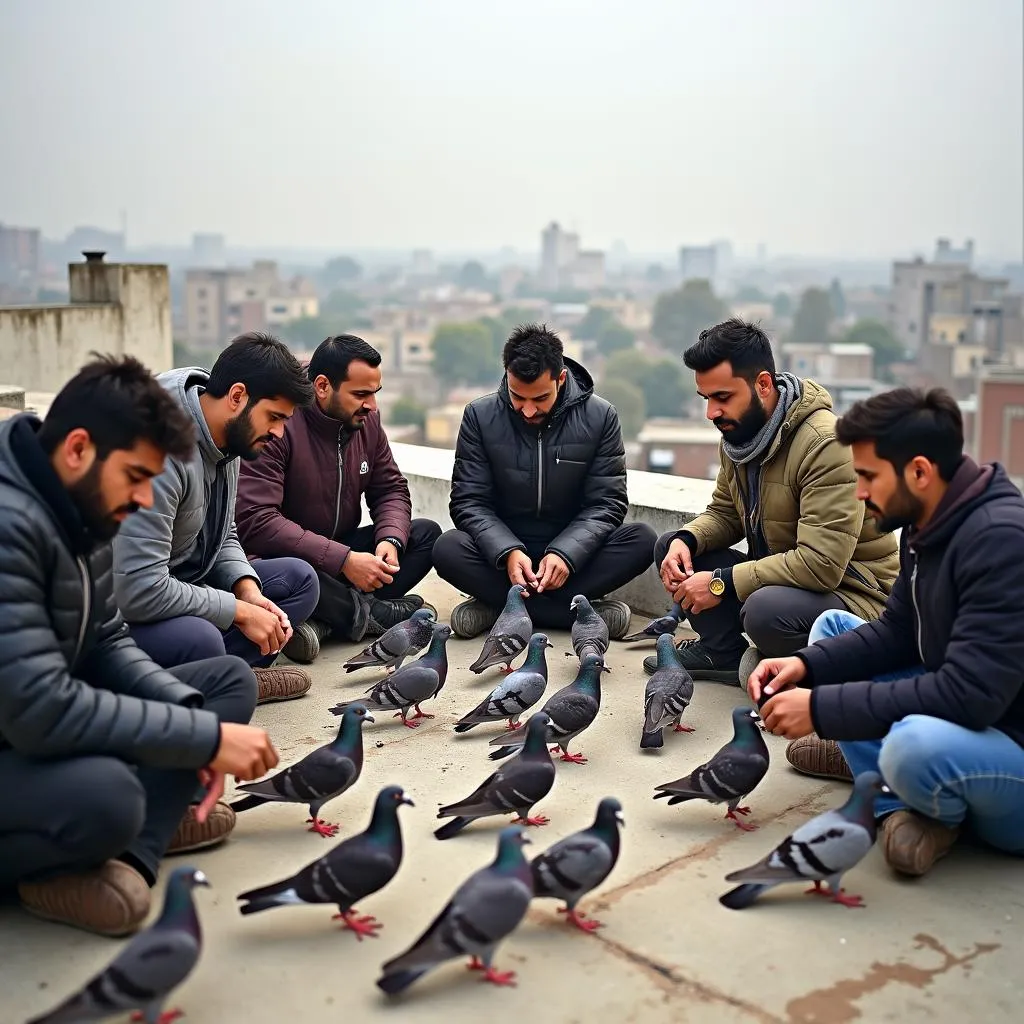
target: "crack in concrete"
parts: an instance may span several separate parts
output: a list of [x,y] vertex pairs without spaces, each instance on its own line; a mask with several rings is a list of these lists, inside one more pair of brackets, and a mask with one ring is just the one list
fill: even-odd
[[1001,949],[1000,943],[976,943],[972,951],[958,957],[933,936],[920,933],[914,937],[916,949],[928,949],[939,954],[943,960],[938,966],[930,968],[919,967],[904,961],[893,963],[874,962],[861,977],[845,979],[790,1000],[786,1007],[787,1019],[792,1024],[846,1024],[862,1017],[862,1011],[854,1004],[865,995],[882,989],[894,981],[922,990],[937,978],[958,967],[969,969],[973,961],[982,955]]

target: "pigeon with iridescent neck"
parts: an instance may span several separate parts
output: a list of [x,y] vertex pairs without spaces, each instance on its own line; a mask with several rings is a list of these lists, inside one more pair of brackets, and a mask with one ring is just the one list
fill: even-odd
[[505,606],[490,631],[476,660],[469,667],[470,671],[479,674],[490,666],[505,664],[503,671],[510,673],[512,661],[527,648],[533,629],[531,619],[523,598],[529,593],[522,584],[515,584],[509,589]]
[[648,680],[645,692],[644,721],[640,743],[640,749],[659,748],[664,744],[663,729],[671,723],[675,732],[693,732],[692,727],[681,725],[681,718],[693,697],[694,681],[684,666],[670,634],[663,634],[657,638],[657,667]]
[[361,652],[344,663],[343,668],[349,673],[365,667],[383,666],[389,674],[399,668],[406,658],[418,653],[430,643],[432,636],[432,622],[434,614],[431,608],[419,608],[407,619],[395,624],[364,648]]
[[575,617],[571,629],[571,641],[575,653],[580,662],[589,653],[603,657],[609,646],[609,629],[603,618],[597,613],[584,595],[575,594],[569,606]]

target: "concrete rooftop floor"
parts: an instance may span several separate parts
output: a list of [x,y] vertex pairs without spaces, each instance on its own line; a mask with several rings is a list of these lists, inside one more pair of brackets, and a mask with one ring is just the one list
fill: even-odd
[[[334,907],[284,908],[244,918],[237,912],[236,893],[281,878],[323,853],[330,842],[305,831],[305,808],[273,805],[243,813],[231,839],[220,848],[192,855],[214,886],[196,894],[205,933],[205,957],[172,1000],[193,1024],[396,1020],[411,1022],[485,1018],[498,1024],[526,1019],[571,1024],[599,1018],[612,1022],[797,1022],[1017,1020],[1024,989],[1019,970],[1024,901],[1019,862],[962,844],[924,880],[900,881],[886,868],[877,846],[846,879],[847,891],[863,894],[867,908],[853,910],[801,895],[802,886],[781,887],[746,912],[731,912],[718,904],[726,873],[755,861],[808,817],[843,801],[847,787],[798,776],[784,762],[784,741],[768,736],[773,768],[749,801],[761,830],[745,834],[723,819],[723,808],[697,802],[671,807],[652,799],[654,785],[681,776],[712,754],[730,735],[729,711],[745,697],[734,688],[700,682],[686,720],[695,733],[670,735],[658,753],[638,749],[645,679],[640,662],[654,644],[611,646],[599,720],[572,745],[590,758],[586,766],[559,763],[554,789],[538,808],[552,824],[531,830],[530,855],[590,823],[599,798],[615,794],[624,804],[623,850],[613,874],[581,907],[606,923],[594,936],[566,927],[552,900],[536,901],[519,929],[500,946],[495,964],[518,972],[518,987],[498,990],[453,961],[417,982],[392,1006],[374,985],[381,964],[413,942],[468,874],[491,859],[504,818],[485,819],[445,843],[432,837],[437,806],[468,794],[495,766],[485,756],[495,725],[456,737],[450,726],[495,685],[497,668],[476,677],[465,670],[482,643],[451,640],[449,681],[431,710],[437,717],[410,731],[384,713],[364,729],[366,761],[360,782],[324,811],[345,838],[364,828],[379,787],[398,782],[417,803],[401,812],[407,853],[396,880],[356,908],[385,923],[378,938],[361,941],[329,920]],[[18,1022],[49,1008],[111,960],[122,944],[33,919],[13,906],[0,910],[0,1018]],[[377,676],[368,670],[346,676],[340,667],[354,646],[329,643],[312,669],[315,685],[306,699],[257,709],[287,765],[327,739],[337,720],[325,710],[340,699],[358,696]],[[549,694],[575,674],[567,634],[554,634],[549,659]],[[460,595],[430,576],[420,589],[445,621]]]

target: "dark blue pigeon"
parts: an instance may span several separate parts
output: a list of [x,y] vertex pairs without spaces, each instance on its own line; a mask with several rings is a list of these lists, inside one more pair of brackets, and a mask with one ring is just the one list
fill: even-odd
[[489,633],[475,662],[469,666],[470,671],[479,674],[490,666],[505,664],[503,671],[511,671],[511,663],[528,645],[533,629],[529,613],[523,599],[529,593],[523,585],[515,584],[509,589],[505,606]]
[[657,667],[648,680],[645,692],[645,716],[640,745],[641,749],[660,748],[664,745],[663,728],[672,723],[675,732],[693,732],[692,727],[681,725],[681,718],[692,698],[694,690],[694,681],[684,666],[670,634],[662,634],[657,641]]
[[434,615],[432,608],[418,608],[408,619],[395,624],[368,645],[357,655],[345,662],[343,666],[348,674],[365,667],[382,666],[389,673],[401,667],[403,661],[428,646],[432,637],[432,622]]
[[603,657],[609,646],[609,629],[603,618],[597,613],[584,595],[575,594],[569,606],[575,617],[571,629],[571,640],[574,651],[580,662],[589,653]]
[[622,642],[632,642],[650,639],[656,639],[662,635],[672,636],[682,620],[684,615],[679,602],[674,602],[670,610],[666,615],[653,619],[639,632],[623,637]]

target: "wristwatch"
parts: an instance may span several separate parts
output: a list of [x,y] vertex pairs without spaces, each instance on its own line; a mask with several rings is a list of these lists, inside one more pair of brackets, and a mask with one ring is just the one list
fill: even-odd
[[722,570],[719,568],[713,571],[711,579],[708,584],[709,592],[716,597],[721,597],[725,594],[726,586],[724,579],[722,577]]

